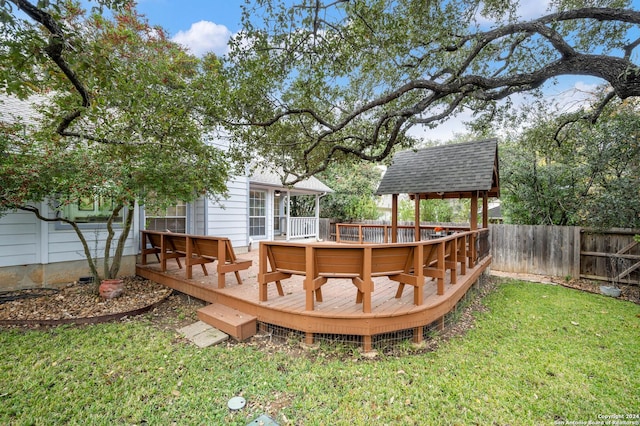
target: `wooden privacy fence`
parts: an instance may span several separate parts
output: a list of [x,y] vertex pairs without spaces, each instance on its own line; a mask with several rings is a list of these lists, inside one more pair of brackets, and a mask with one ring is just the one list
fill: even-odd
[[634,241],[633,235],[640,234],[640,230],[622,229],[616,228],[602,231],[573,227],[534,225],[500,225],[489,225],[491,237],[492,269],[508,272],[537,274],[564,277],[578,277],[617,283],[640,284],[640,244]]

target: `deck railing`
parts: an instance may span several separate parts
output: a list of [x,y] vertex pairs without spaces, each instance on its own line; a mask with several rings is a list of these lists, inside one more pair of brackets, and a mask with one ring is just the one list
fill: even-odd
[[[392,241],[392,225],[388,224],[368,224],[336,223],[336,242],[381,243],[387,243]],[[469,226],[429,225],[420,225],[420,240],[427,240],[444,236],[449,235],[454,232],[461,232],[470,230]],[[412,225],[399,225],[397,228],[397,242],[411,242],[415,241],[415,227]]]
[[287,231],[290,239],[299,238],[306,238],[315,237],[317,234],[317,223],[318,221],[316,217],[290,217],[289,228]]
[[[388,243],[392,241],[392,226],[387,224],[356,224],[338,223],[336,226],[336,242],[341,243]],[[473,262],[482,259],[490,254],[489,228],[482,228],[473,233],[468,241],[468,251],[471,255]],[[434,225],[420,225],[420,241],[435,239],[456,233],[471,231],[469,227],[461,226]],[[397,243],[413,242],[415,239],[415,227],[411,225],[399,225],[397,228]]]

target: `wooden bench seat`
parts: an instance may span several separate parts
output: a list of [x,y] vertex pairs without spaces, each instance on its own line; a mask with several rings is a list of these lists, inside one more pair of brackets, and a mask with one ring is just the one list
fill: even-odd
[[314,310],[314,301],[322,302],[321,287],[330,279],[337,278],[350,279],[357,289],[356,302],[363,304],[363,312],[367,313],[371,312],[371,295],[374,290],[374,277],[387,277],[399,284],[395,297],[400,298],[406,285],[414,286],[414,304],[419,305],[423,304],[425,278],[436,279],[437,295],[444,295],[444,283],[448,270],[450,275],[452,284],[456,284],[459,265],[461,274],[466,274],[467,246],[471,241],[469,232],[455,234],[435,240],[403,243],[369,244],[342,244],[274,242],[260,242],[260,270],[258,276],[260,301],[267,301],[268,284],[275,281],[279,296],[284,296],[281,281],[295,275],[305,276],[304,287],[306,294],[306,310]]
[[[363,312],[371,313],[371,295],[374,289],[373,278],[385,276],[402,284],[412,284],[415,288],[414,299],[417,305],[422,303],[422,286],[424,280],[420,271],[417,278],[411,271],[417,264],[414,260],[415,245],[407,244],[362,245],[350,244],[313,244],[274,242],[261,242],[260,246],[259,297],[260,301],[267,301],[268,283],[275,282],[279,296],[284,296],[281,280],[297,275],[305,276],[304,287],[306,294],[306,310],[314,310],[314,300],[322,303],[322,294],[321,287],[330,279],[350,279],[357,289],[356,303],[363,303]],[[400,297],[400,291],[396,297]]]
[[[146,264],[146,256],[149,254],[155,254],[161,265],[161,270],[166,272],[166,263],[168,259],[175,259],[179,268],[183,268],[179,259],[187,254],[178,252],[175,246],[169,244],[164,237],[167,233],[158,231],[143,231],[141,241],[142,247],[141,251],[142,257],[142,265]],[[148,241],[149,246],[146,245]]]
[[[142,263],[146,265],[146,254],[155,254],[160,256],[161,270],[166,272],[166,260],[174,257],[182,269],[179,258],[184,258],[187,279],[192,279],[193,275],[192,269],[194,265],[201,265],[204,275],[209,275],[205,264],[217,261],[218,287],[225,288],[225,274],[231,272],[235,274],[238,284],[243,284],[239,272],[252,266],[251,260],[237,258],[229,239],[224,237],[202,236],[178,233],[151,231],[141,231],[143,235]],[[146,240],[152,247],[147,247]]]

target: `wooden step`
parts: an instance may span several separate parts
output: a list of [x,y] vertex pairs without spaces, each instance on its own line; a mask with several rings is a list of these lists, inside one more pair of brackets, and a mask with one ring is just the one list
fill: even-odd
[[213,303],[197,311],[198,319],[228,334],[238,340],[244,340],[256,334],[257,326],[257,317],[249,315],[237,310],[218,303]]

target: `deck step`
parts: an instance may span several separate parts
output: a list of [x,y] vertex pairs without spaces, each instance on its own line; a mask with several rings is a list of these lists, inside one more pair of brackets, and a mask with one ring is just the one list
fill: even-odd
[[198,319],[213,326],[239,340],[244,340],[256,334],[257,326],[257,317],[242,312],[219,303],[213,303],[197,311]]

